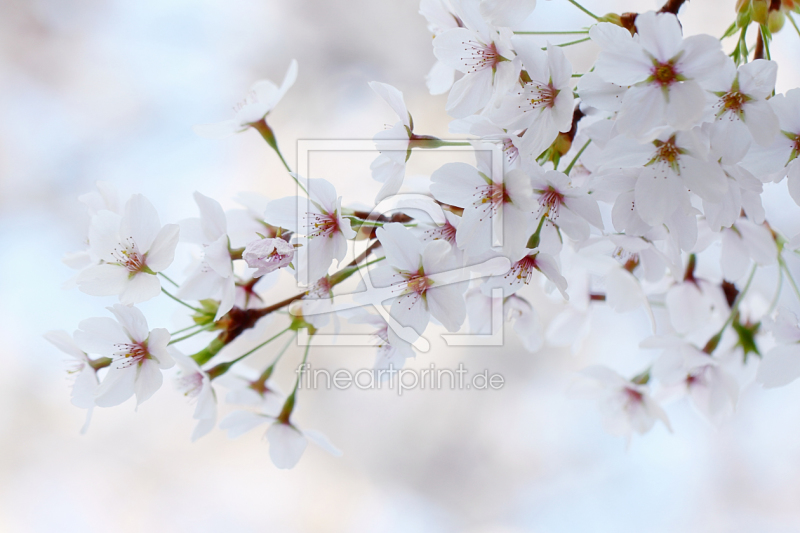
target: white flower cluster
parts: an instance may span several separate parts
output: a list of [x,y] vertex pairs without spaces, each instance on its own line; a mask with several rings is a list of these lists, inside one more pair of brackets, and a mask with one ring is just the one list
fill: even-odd
[[[195,440],[217,425],[217,384],[229,389],[227,401],[254,406],[255,411],[235,411],[218,424],[233,437],[266,422],[272,460],[281,469],[296,465],[309,439],[335,454],[336,450],[318,433],[300,430],[292,419],[301,374],[287,397],[279,392],[271,376],[286,347],[263,372],[250,375],[239,361],[288,331],[340,329],[339,318],[373,327],[378,345],[375,369],[400,368],[432,321],[452,332],[490,333],[490,310],[498,303],[526,349],[535,353],[545,345],[578,347],[588,331],[593,310],[602,305],[621,313],[639,309],[652,320],[653,336],[643,340],[641,370],[629,379],[606,367],[596,365],[581,372],[598,397],[610,431],[625,436],[649,431],[658,420],[670,426],[661,402],[685,395],[715,424],[733,412],[743,382],[739,369],[759,364],[754,379],[769,388],[800,378],[800,324],[783,298],[784,278],[800,297],[790,266],[800,239],[787,239],[771,226],[761,200],[763,189],[787,179],[790,196],[800,204],[800,88],[775,95],[778,65],[768,57],[771,37],[793,13],[779,2],[740,1],[727,37],[742,31],[733,52],[726,56],[720,39],[707,35],[684,36],[677,14],[682,1],[671,0],[658,12],[597,16],[570,0],[593,20],[589,28],[564,33],[583,35],[575,41],[540,48],[520,25],[536,8],[533,0],[422,0],[420,13],[428,20],[436,62],[426,80],[433,95],[449,92],[450,133],[471,138],[451,141],[418,133],[399,89],[374,81],[370,86],[397,113],[398,123],[374,136],[379,155],[370,168],[382,186],[375,202],[410,195],[415,199],[389,216],[349,207],[327,180],[296,175],[282,157],[268,115],[298,76],[294,61],[280,88],[267,80],[256,83],[230,122],[195,127],[198,134],[213,138],[255,128],[280,158],[304,195],[271,200],[244,193],[239,199],[245,209],[225,212],[216,200],[194,193],[201,217],[162,226],[154,207],[139,194],[122,205],[107,183],[82,198],[91,216],[87,250],[69,255],[67,263],[80,270],[73,282],[86,294],[120,297],[109,318],[84,319],[75,335],[50,331],[48,339],[78,362],[72,403],[84,409],[117,405],[134,395],[141,404],[162,385],[162,371],[178,363],[180,389],[197,400]],[[497,146],[503,157],[498,163],[477,150],[476,164],[447,163],[433,173],[422,189],[404,183],[406,164],[415,151],[471,143]],[[162,328],[151,330],[135,305],[163,294],[190,308],[194,324],[172,335]],[[287,327],[252,350],[240,355],[226,348],[244,331],[283,308],[290,311]],[[356,273],[378,299],[377,313],[341,307],[339,285]],[[172,263],[180,239],[202,251],[195,269],[179,284],[162,272]],[[562,48],[591,40],[601,49],[591,70],[575,73]],[[277,303],[268,293],[275,278],[288,272],[309,287]],[[215,333],[207,347],[188,357],[173,345],[198,333]],[[554,316],[540,316],[535,307],[539,285],[562,309]],[[755,276],[775,282],[774,296],[752,288]],[[357,240],[370,243],[354,261],[345,261]],[[758,34],[754,50],[748,50],[745,30],[752,25]],[[500,271],[480,267],[505,260]]]

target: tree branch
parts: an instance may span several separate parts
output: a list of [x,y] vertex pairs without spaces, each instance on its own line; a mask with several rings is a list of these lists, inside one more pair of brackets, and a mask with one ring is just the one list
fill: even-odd
[[763,33],[760,27],[758,31],[757,38],[753,59],[764,59],[764,48]]
[[667,1],[658,12],[661,13],[671,13],[677,15],[679,10],[686,0],[667,0]]

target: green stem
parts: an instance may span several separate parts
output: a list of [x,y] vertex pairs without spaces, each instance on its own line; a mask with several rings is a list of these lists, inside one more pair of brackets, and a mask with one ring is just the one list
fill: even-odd
[[774,310],[777,306],[781,294],[784,276],[783,269],[779,267],[779,278],[777,286],[775,295],[765,315],[770,315]]
[[545,219],[547,218],[545,214],[543,214],[538,224],[537,228],[535,232],[529,239],[526,245],[526,248],[531,249],[535,249],[539,246],[540,240],[540,235]]
[[225,343],[217,337],[211,341],[207,347],[192,355],[191,357],[196,361],[199,366],[203,365],[216,355],[225,345]]
[[779,256],[778,260],[781,267],[784,271],[790,283],[794,290],[794,291],[800,301],[800,290],[785,262],[782,257]]
[[766,30],[766,25],[761,25],[761,32],[764,49],[765,55],[765,59],[771,60],[771,55],[769,47],[770,38],[766,37],[769,35],[767,28]]
[[578,160],[582,154],[591,142],[590,138],[581,148],[569,164],[567,168],[565,169],[563,173],[568,176],[571,170]]
[[286,161],[278,147],[276,138],[273,131],[267,123],[265,119],[260,119],[262,120],[253,123],[250,125],[260,133],[267,143],[275,152],[291,177],[302,191],[308,196],[308,192],[293,173],[291,168]]
[[791,13],[787,12],[786,15],[789,20],[796,30],[799,36],[800,36],[800,28],[795,21],[792,16]]
[[379,262],[387,258],[384,257],[386,256],[378,258],[377,258],[366,263],[362,265],[357,265],[361,267],[366,267]]
[[188,334],[182,337],[177,338],[175,339],[171,339],[167,345],[171,345],[192,337],[200,333],[210,331],[211,328],[207,327],[205,327],[201,329]]
[[235,363],[241,360],[250,355],[256,351],[262,348],[279,337],[291,329],[288,327],[276,334],[272,337],[240,356],[229,362],[231,364]]
[[205,312],[197,308],[196,308],[181,300],[167,291],[167,290],[162,287],[162,292],[166,294],[168,296],[175,301],[196,312],[202,314],[206,314]]
[[438,142],[436,147],[461,146],[472,146],[471,143],[467,142],[453,141],[446,141],[442,140]]
[[300,369],[297,376],[293,390],[291,394],[293,397],[299,386],[302,375],[302,372],[306,364],[311,344],[311,337],[309,337],[308,343],[305,349],[303,358],[301,362]]
[[272,363],[267,369],[273,369],[279,361],[292,343],[298,337],[296,332],[295,335],[290,338],[284,346],[279,352]]
[[515,31],[512,33],[519,35],[567,35],[588,34],[588,30],[582,30],[580,31]]
[[288,326],[287,328],[281,331],[272,337],[240,356],[230,361],[220,363],[209,369],[208,373],[211,379],[214,379],[226,373],[233,365],[242,360],[256,351],[262,348],[289,330]]
[[165,274],[162,272],[157,273],[161,276],[174,286],[176,287],[180,286]]
[[599,21],[599,17],[596,16],[596,15],[589,11],[576,1],[574,0],[568,0],[569,2],[588,15],[594,19],[598,21]]
[[286,400],[280,413],[277,419],[282,423],[289,424],[289,420],[295,404],[296,394],[297,390],[298,390],[303,370],[307,361],[310,345],[310,338],[308,344],[307,344],[297,377],[292,392]]
[[203,324],[194,324],[186,327],[170,333],[171,337],[172,336],[194,328],[203,326],[201,325]]
[[[590,36],[585,38],[565,43],[558,44],[555,46],[561,47],[565,47],[585,42],[590,40]],[[547,47],[543,47],[541,49],[546,51]]]

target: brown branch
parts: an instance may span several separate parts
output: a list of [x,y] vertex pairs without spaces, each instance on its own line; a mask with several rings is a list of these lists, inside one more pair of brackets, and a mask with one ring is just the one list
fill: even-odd
[[764,50],[763,31],[759,28],[753,59],[764,59]]
[[671,13],[677,15],[679,10],[686,0],[667,0],[667,1],[658,12],[661,13]]
[[571,143],[574,139],[577,132],[578,122],[586,115],[580,108],[580,103],[574,107],[572,122],[572,126],[567,135]]
[[[633,34],[638,31],[635,24],[638,13],[636,12],[628,12],[620,14],[620,25],[628,30]],[[677,15],[681,7],[688,0],[667,0],[665,4],[659,9],[658,13],[669,13]]]

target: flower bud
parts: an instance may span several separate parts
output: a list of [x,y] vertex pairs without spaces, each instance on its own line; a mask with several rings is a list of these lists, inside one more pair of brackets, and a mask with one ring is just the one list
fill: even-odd
[[784,12],[781,10],[769,11],[768,19],[767,23],[769,31],[773,34],[781,30],[784,25],[786,18]]
[[294,247],[281,238],[266,238],[248,243],[242,256],[250,268],[255,268],[258,270],[254,273],[254,277],[260,277],[276,270],[290,264],[294,255]]
[[736,5],[736,12],[740,14],[745,12],[749,12],[751,4],[751,0],[737,0]]
[[769,3],[765,0],[752,0],[752,20],[758,24],[762,24],[767,23]]
[[621,18],[619,14],[613,13],[608,13],[597,20],[600,22],[608,22],[620,26],[622,26]]

